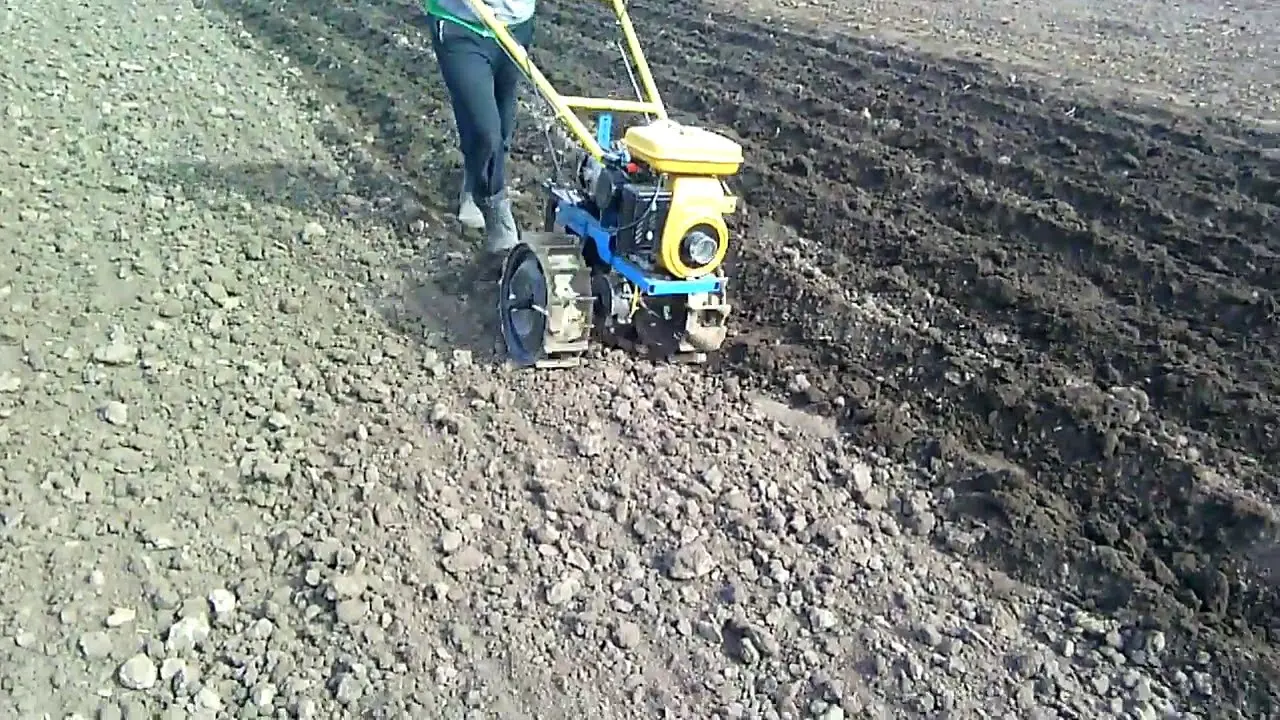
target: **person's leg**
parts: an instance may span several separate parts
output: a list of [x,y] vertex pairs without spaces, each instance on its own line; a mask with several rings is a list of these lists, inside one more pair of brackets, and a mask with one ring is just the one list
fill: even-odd
[[[474,199],[472,188],[475,184],[466,167],[464,159],[459,187],[457,214],[458,221],[465,227],[475,230],[482,230],[484,226],[483,216]],[[459,138],[459,148],[469,147],[473,143],[470,139],[465,125],[459,125],[455,122]]]
[[[474,198],[484,195],[492,156],[501,149],[502,122],[493,92],[494,78],[489,45],[493,42],[449,21],[436,20],[432,33],[433,47],[451,102],[463,157],[464,173],[463,200],[460,204],[460,221],[465,211],[475,206]],[[473,216],[467,224],[476,227],[485,225],[483,214],[477,208],[474,213],[482,215],[478,223]]]
[[[520,84],[525,75],[495,41],[496,51],[493,56],[494,92],[499,119],[502,142],[500,151],[494,158],[490,174],[487,180],[489,184],[488,190],[492,195],[505,188],[506,182],[505,169],[516,124],[517,106]],[[515,40],[527,49],[532,46],[534,34],[534,20],[532,19],[508,29]]]

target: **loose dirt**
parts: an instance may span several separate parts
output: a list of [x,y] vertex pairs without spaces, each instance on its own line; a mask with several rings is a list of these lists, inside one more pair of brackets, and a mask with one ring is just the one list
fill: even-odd
[[[520,374],[501,368],[490,321],[491,288],[471,279],[471,245],[448,218],[455,189],[452,130],[421,20],[409,5],[212,0],[194,5],[114,2],[108,11],[35,1],[0,14],[4,129],[0,140],[0,560],[0,714],[6,717],[764,718],[927,717],[1277,717],[1276,467],[1280,162],[1274,137],[1275,13],[1266,7],[1125,9],[1132,24],[1102,23],[1102,7],[908,3],[731,8],[693,2],[631,2],[668,103],[680,113],[740,137],[746,146],[733,346],[713,368],[663,367],[604,351],[579,370]],[[565,91],[617,88],[606,16],[592,5],[546,2],[535,57]],[[534,103],[515,152],[527,218],[534,218],[546,153]]]
[[[910,53],[870,41],[790,30],[775,22],[706,17],[687,2],[652,10],[690,33],[668,33],[650,43],[656,56],[682,58],[659,74],[673,104],[736,131],[756,153],[741,185],[756,215],[742,232],[763,242],[744,249],[742,310],[755,324],[732,363],[746,381],[785,389],[797,373],[806,379],[795,400],[842,419],[853,435],[939,470],[937,482],[959,493],[950,511],[979,523],[989,534],[978,552],[1013,575],[1100,611],[1178,632],[1187,658],[1212,647],[1249,647],[1228,669],[1234,699],[1267,702],[1273,661],[1277,587],[1272,577],[1277,417],[1277,251],[1280,168],[1266,134],[1222,120],[1194,120],[1153,109],[1048,93],[1009,70],[997,72],[967,61]],[[884,332],[867,321],[867,303],[890,304],[913,321]],[[589,45],[575,64],[599,68],[610,49]],[[1122,54],[1135,40],[1113,36],[1098,52]],[[1261,72],[1240,82],[1274,82],[1274,73]],[[772,222],[796,229],[800,237],[779,234]],[[577,29],[567,12],[556,21]],[[1259,114],[1275,111],[1240,101]]]

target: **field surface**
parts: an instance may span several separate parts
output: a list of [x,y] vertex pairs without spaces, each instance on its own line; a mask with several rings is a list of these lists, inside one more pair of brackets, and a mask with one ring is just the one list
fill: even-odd
[[[630,4],[666,101],[678,115],[737,137],[746,146],[731,345],[713,367],[666,367],[607,351],[576,370],[521,374],[502,368],[493,330],[492,289],[472,273],[474,244],[450,220],[457,174],[452,122],[429,48],[429,29],[410,3],[243,0],[77,3],[34,0],[0,9],[0,662],[0,718],[821,718],[1280,718],[1280,474],[1280,9],[1268,2],[761,2],[633,0]],[[605,7],[547,0],[533,57],[565,93],[626,89]],[[546,111],[530,96],[514,156],[523,217],[533,221],[548,163]]]

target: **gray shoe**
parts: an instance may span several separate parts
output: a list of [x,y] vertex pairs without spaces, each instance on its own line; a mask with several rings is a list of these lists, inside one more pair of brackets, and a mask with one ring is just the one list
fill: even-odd
[[519,243],[519,231],[513,213],[511,202],[505,191],[488,198],[479,198],[476,202],[483,217],[485,232],[485,252],[496,255],[504,255]]
[[470,182],[464,171],[464,175],[459,198],[459,207],[457,217],[458,221],[465,227],[474,230],[483,230],[485,226],[484,216],[469,190]]

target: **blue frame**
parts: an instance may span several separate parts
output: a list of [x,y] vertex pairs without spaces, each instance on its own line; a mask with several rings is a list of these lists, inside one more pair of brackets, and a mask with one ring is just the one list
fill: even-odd
[[612,253],[611,244],[613,233],[588,212],[578,205],[562,200],[557,203],[556,222],[585,241],[592,243],[599,258],[638,288],[643,295],[660,296],[689,295],[699,293],[723,293],[725,279],[714,275],[688,280],[681,280],[650,274],[627,259]]
[[601,113],[597,115],[596,138],[598,145],[607,152],[611,147],[613,143],[613,115],[610,113]]

